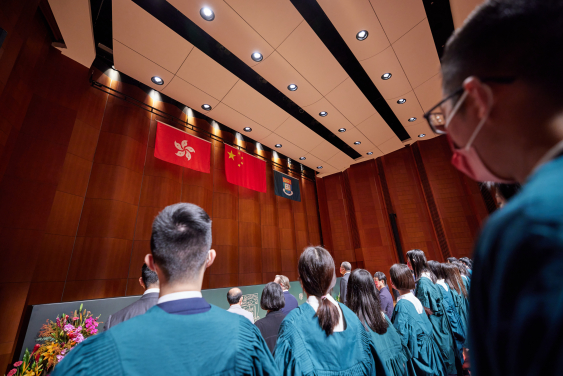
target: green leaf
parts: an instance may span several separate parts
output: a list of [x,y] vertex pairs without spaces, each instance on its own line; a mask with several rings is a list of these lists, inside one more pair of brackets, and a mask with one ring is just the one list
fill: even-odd
[[82,311],[83,306],[83,302],[80,306],[79,311]]

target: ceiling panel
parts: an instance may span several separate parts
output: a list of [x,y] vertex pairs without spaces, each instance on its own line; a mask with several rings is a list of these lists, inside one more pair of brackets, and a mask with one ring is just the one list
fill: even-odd
[[[257,141],[259,141],[270,135],[272,132],[266,128],[251,120],[223,103],[219,103],[208,115],[215,120]],[[252,132],[246,132],[243,130],[246,126],[252,128]]]
[[388,154],[401,148],[405,146],[404,145],[399,139],[395,137],[385,142],[380,145],[378,145],[379,149],[385,154]]
[[242,81],[238,81],[225,97],[222,101],[230,107],[235,109],[239,112],[256,122],[271,130],[273,130],[283,123],[290,115],[248,85]]
[[[293,144],[286,139],[274,133],[266,137],[259,142],[267,146],[273,150],[289,157],[294,160],[299,160],[300,157],[306,155],[307,153],[306,151]],[[283,146],[280,148],[276,148],[275,145],[280,144]]]
[[[379,53],[389,46],[389,42],[387,37],[368,0],[343,1],[325,0],[316,0],[320,5],[353,53],[360,61],[366,59]],[[368,30],[368,38],[362,41],[356,40],[356,34],[362,30]]]
[[303,20],[301,16],[290,1],[271,0],[267,1],[263,0],[224,0],[228,4],[266,40],[272,47],[277,48],[283,41]]
[[306,151],[310,151],[322,143],[325,140],[291,116],[281,125],[275,131],[275,133],[289,140],[302,149]]
[[[370,77],[372,81],[376,84],[378,89],[384,98],[387,99],[393,98],[401,95],[411,90],[411,87],[407,78],[393,50],[391,46],[380,53],[370,58],[360,62],[366,72]],[[380,77],[385,73],[391,73],[392,77],[388,80],[384,80]]]
[[393,43],[414,27],[421,21],[426,18],[426,14],[422,0],[396,0],[392,1],[386,0],[370,0],[374,10],[378,18],[381,23],[390,42]]
[[358,125],[357,129],[365,135],[374,145],[378,145],[388,140],[393,137],[398,139],[392,130],[387,126],[385,122],[378,113],[376,113]]
[[317,157],[321,160],[327,161],[329,159],[335,155],[339,152],[339,150],[327,141],[323,139],[323,142],[310,151],[310,155],[311,154]]
[[[338,129],[343,128],[350,129],[354,127],[344,116],[326,99],[322,97],[322,99],[309,106],[302,108],[306,111],[313,117],[334,133],[338,135]],[[323,111],[328,113],[327,117],[322,117],[318,114]]]
[[238,80],[238,78],[197,48],[193,48],[191,52],[187,57],[176,75],[217,99],[221,100],[235,84]]
[[436,49],[428,21],[424,20],[395,43],[393,45],[396,54],[413,88],[417,87],[440,72],[440,61]]
[[[344,140],[348,144],[361,154],[364,155],[368,152],[373,151],[378,148],[369,140],[367,136],[362,133],[359,129],[355,128],[351,128],[345,132],[339,134],[340,138]],[[357,141],[361,142],[360,146],[353,143]]]
[[423,111],[428,111],[442,99],[442,79],[441,74],[438,74],[433,77],[414,89],[414,91],[422,107]]
[[485,0],[449,0],[453,19],[454,25],[456,29],[462,26],[465,20],[478,5],[482,4]]
[[[337,172],[338,170],[336,169],[327,162],[320,159],[312,154],[308,153],[310,154],[305,155],[306,159],[306,160],[299,162],[307,166],[320,173],[327,173],[327,171],[333,172]],[[323,166],[322,170],[317,169],[318,166]]]
[[[348,78],[336,88],[326,96],[329,102],[340,110],[340,111],[352,124],[357,125],[372,115],[376,112],[374,108],[352,80]],[[390,129],[386,124],[385,126]]]
[[[170,83],[174,77],[172,73],[129,48],[118,41],[114,40],[113,46],[114,58],[114,65],[117,70],[121,71],[139,81],[158,91],[160,91]],[[154,76],[160,76],[164,81],[164,85],[155,85],[150,78]]]
[[388,103],[391,108],[405,127],[413,124],[408,122],[408,118],[415,117],[418,119],[423,119],[423,112],[416,95],[413,90],[403,95],[399,98],[406,99],[406,102],[402,104],[397,104],[397,98],[393,98],[392,100],[388,100]]
[[347,168],[351,165],[354,160],[339,150],[338,153],[331,158],[327,161],[330,165],[341,171]]
[[171,97],[190,107],[195,109],[200,112],[210,116],[211,111],[205,111],[200,107],[204,104],[208,104],[214,108],[218,105],[219,101],[208,94],[204,92],[187,82],[176,76],[162,91],[162,93]]
[[[321,99],[322,95],[302,76],[297,72],[293,66],[282,57],[276,50],[259,64],[253,67],[255,71],[263,77],[285,95],[300,106],[307,106]],[[291,91],[287,89],[289,84],[294,84],[298,86],[297,91]]]
[[342,67],[307,23],[303,21],[287,38],[279,47],[277,51],[322,94],[325,95],[345,80],[348,76]]
[[[424,120],[415,125],[410,126],[405,128],[410,135],[413,140],[425,140],[433,138],[436,136],[432,131],[430,127],[426,121]],[[417,137],[421,134],[425,134],[426,136],[422,138]]]
[[175,73],[182,64],[184,60],[194,46],[188,42],[130,0],[113,0],[112,4],[113,22],[113,38],[157,64],[163,67],[170,72]]
[[[262,53],[265,58],[273,52],[274,48],[261,36],[225,2],[221,0],[192,1],[178,0],[168,0],[168,2],[185,15],[202,29],[248,65],[252,66],[259,64],[251,59],[251,53],[258,51]],[[215,19],[212,21],[207,21],[202,18],[200,14],[200,9],[205,6],[210,8],[215,14]]]
[[333,174],[341,172],[342,171],[325,163],[324,166],[324,168],[320,170],[315,170],[319,172],[319,173],[317,176],[320,178]]

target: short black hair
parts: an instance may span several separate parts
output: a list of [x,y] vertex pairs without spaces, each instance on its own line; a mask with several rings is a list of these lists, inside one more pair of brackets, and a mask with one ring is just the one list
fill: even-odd
[[169,282],[191,280],[196,276],[205,262],[212,243],[211,220],[207,213],[197,205],[186,203],[179,203],[165,207],[155,219],[152,226],[151,249],[155,262],[163,271]]
[[242,296],[243,295],[241,290],[236,290],[232,289],[228,291],[227,295],[227,299],[230,305],[237,304],[240,300]]
[[390,269],[390,277],[393,284],[397,289],[406,290],[411,290],[415,288],[415,282],[412,274],[410,270],[407,265],[403,264],[394,264]]
[[379,271],[375,273],[374,274],[374,278],[376,278],[380,281],[382,281],[386,284],[385,285],[389,284],[387,283],[387,279],[384,273]]
[[563,97],[563,49],[555,46],[563,46],[563,2],[559,0],[489,0],[477,8],[447,42],[441,64],[444,90],[448,95],[459,87],[468,76],[476,76],[481,78],[504,77],[515,77],[541,89],[558,104]]
[[143,283],[147,289],[148,287],[149,289],[149,285],[152,285],[158,282],[159,282],[158,276],[157,273],[149,269],[149,267],[145,264],[143,264],[141,272],[142,272],[142,276],[141,276]]
[[284,307],[285,307],[285,298],[283,292],[283,290],[280,285],[274,282],[270,282],[264,287],[260,301],[260,305],[263,310],[272,311],[277,311]]

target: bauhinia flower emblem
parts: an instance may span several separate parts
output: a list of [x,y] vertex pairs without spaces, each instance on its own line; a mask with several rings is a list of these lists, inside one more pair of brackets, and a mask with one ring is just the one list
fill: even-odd
[[183,140],[180,144],[176,142],[174,142],[175,146],[179,151],[175,154],[180,157],[185,156],[189,160],[191,160],[191,154],[189,153],[195,153],[195,150],[191,147],[186,144],[188,144],[187,140]]

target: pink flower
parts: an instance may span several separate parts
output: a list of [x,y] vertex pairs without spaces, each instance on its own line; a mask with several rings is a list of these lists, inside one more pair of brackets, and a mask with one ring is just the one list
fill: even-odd
[[96,329],[91,329],[90,332],[90,334],[94,335],[95,334],[99,331]]
[[64,359],[64,356],[60,355],[57,355],[56,357],[58,362],[59,362],[63,361],[61,360]]
[[24,363],[21,361],[17,361],[19,362],[14,363],[14,367],[18,367],[22,365]]
[[61,355],[65,355],[67,350],[65,349],[64,348],[61,352]]
[[63,330],[67,333],[71,332],[75,330],[75,327],[71,324],[66,324],[63,328]]
[[85,340],[84,339],[83,335],[80,332],[79,335],[78,333],[74,339],[75,342],[78,343],[80,343]]
[[12,376],[16,374],[17,372],[17,370],[16,369],[12,369],[7,375],[8,376]]
[[73,320],[78,320],[80,318],[78,317],[74,317]]

